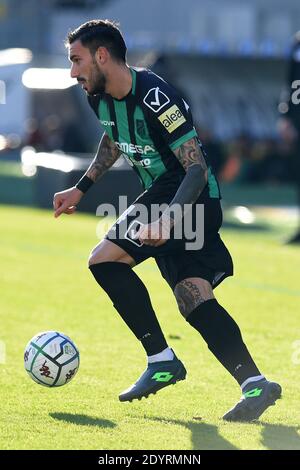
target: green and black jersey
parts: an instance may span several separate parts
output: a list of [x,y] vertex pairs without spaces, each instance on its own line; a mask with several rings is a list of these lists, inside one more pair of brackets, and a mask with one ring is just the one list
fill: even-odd
[[[188,104],[181,98],[177,91],[160,77],[149,70],[131,67],[132,81],[132,88],[129,94],[119,101],[106,94],[88,96],[88,100],[106,133],[117,146],[138,175],[144,189],[148,189],[159,178],[163,175],[173,177],[177,175],[184,175],[185,171],[172,151],[177,148],[186,141],[197,136]],[[219,187],[209,167],[209,174],[207,192],[210,198],[220,198]]]

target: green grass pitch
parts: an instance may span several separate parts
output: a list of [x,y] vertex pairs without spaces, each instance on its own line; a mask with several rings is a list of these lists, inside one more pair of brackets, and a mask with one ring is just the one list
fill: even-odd
[[[86,266],[89,251],[98,241],[96,234],[98,219],[90,215],[78,214],[54,219],[50,211],[2,206],[0,210],[1,224],[0,256],[1,260],[1,344],[0,382],[1,390],[0,449],[7,449],[204,449],[300,449],[299,410],[300,382],[300,311],[299,307],[300,249],[282,244],[283,226],[251,231],[223,229],[222,235],[233,255],[235,264],[235,276],[226,280],[216,291],[217,298],[234,317],[240,326],[247,344],[263,373],[269,378],[280,382],[283,388],[283,399],[265,413],[259,422],[251,424],[224,423],[220,418],[240,397],[239,387],[213,357],[200,337],[184,320],[178,312],[173,295],[151,260],[136,269],[147,285],[160,321],[170,344],[185,364],[188,371],[187,380],[167,388],[145,400],[123,404],[118,401],[119,392],[131,385],[145,368],[145,357],[141,346],[120,319],[106,296],[95,283]],[[45,388],[34,383],[25,372],[23,364],[24,347],[32,336],[42,330],[59,330],[70,336],[80,348],[81,362],[78,374],[70,384],[56,389]]]

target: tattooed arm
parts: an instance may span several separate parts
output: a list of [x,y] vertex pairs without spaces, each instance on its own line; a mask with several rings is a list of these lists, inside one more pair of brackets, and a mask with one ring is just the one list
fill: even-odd
[[197,200],[207,183],[207,166],[199,144],[197,138],[192,138],[181,145],[178,149],[174,150],[174,153],[182,165],[186,172],[185,176],[168,208],[164,211],[160,218],[152,223],[141,228],[139,232],[139,240],[147,245],[158,247],[167,241],[170,235],[170,231],[175,224],[181,220],[185,212],[185,205],[192,204]]
[[59,217],[62,213],[69,214],[73,214],[75,211],[77,206],[84,194],[97,180],[101,178],[104,174],[115,162],[121,154],[119,150],[106,133],[104,133],[99,145],[96,155],[90,166],[82,178],[76,185],[76,186],[55,194],[53,200],[53,204],[55,213],[55,217]]
[[179,205],[182,210],[180,214],[184,215],[184,204],[192,204],[197,200],[207,183],[207,166],[200,146],[196,137],[194,137],[184,143],[179,147],[173,151],[175,155],[185,170],[186,174],[167,210],[163,214],[161,218],[162,222],[168,222],[169,217],[171,228],[177,221],[172,213],[172,206]]
[[193,204],[198,198],[207,183],[207,165],[200,146],[196,138],[195,137],[182,144],[179,148],[173,151],[177,158],[182,165],[186,172],[185,177],[170,205],[177,203],[183,206],[183,204]]
[[106,171],[114,164],[121,154],[121,152],[114,143],[109,137],[105,132],[99,144],[97,152],[95,158],[86,172],[85,175],[89,178],[94,182],[101,178]]

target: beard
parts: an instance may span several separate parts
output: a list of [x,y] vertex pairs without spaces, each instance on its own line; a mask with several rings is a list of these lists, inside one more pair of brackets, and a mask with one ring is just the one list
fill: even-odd
[[105,92],[106,82],[107,81],[105,76],[100,69],[96,61],[93,61],[93,68],[92,68],[90,77],[88,81],[84,80],[82,80],[88,87],[88,89],[86,89],[87,94],[90,95],[102,94]]

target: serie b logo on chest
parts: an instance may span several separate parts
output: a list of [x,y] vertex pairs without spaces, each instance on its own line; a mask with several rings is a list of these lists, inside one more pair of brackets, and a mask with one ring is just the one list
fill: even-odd
[[135,124],[136,122],[136,131],[139,136],[143,139],[146,139],[148,136],[147,128],[145,122],[141,119],[136,119]]

